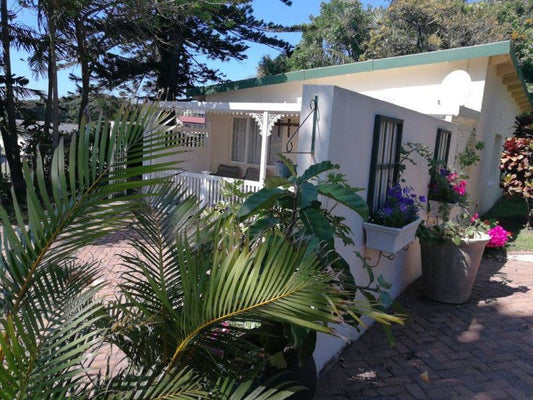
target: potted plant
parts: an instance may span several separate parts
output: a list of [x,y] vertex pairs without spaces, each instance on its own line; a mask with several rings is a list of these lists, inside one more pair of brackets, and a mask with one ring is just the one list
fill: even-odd
[[462,209],[466,202],[466,176],[451,170],[448,167],[433,163],[430,167],[430,180],[428,197],[427,220],[428,224],[436,224],[454,219],[460,214]]
[[413,192],[413,189],[409,187],[403,187],[399,184],[395,184],[387,190],[387,198],[383,207],[370,218],[370,222],[366,222],[363,224],[366,234],[366,247],[388,253],[395,253],[415,240],[417,228],[422,221],[418,214],[421,204],[426,200],[424,196],[419,196]]
[[420,239],[422,268],[423,291],[426,296],[431,299],[442,303],[459,304],[465,303],[469,300],[476,277],[485,246],[500,247],[505,245],[510,234],[497,224],[480,220],[477,214],[471,217],[465,212],[453,220],[429,227],[423,225],[419,227],[417,234]]

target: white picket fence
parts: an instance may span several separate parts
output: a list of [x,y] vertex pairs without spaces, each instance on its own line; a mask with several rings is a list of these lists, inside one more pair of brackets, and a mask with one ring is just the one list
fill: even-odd
[[[204,206],[212,206],[221,201],[229,202],[233,203],[243,201],[239,197],[233,196],[229,198],[222,195],[224,181],[233,183],[238,179],[228,178],[201,173],[182,172],[172,176],[172,181],[182,186],[187,196],[195,196]],[[263,186],[260,182],[247,180],[238,180],[243,182],[238,189],[245,193],[252,192],[254,193],[261,189]]]

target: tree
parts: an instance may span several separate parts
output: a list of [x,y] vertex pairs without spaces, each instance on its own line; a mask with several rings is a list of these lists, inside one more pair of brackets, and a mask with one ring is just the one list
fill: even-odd
[[259,62],[257,69],[257,77],[263,77],[269,75],[273,75],[288,72],[290,69],[289,61],[289,57],[285,54],[281,54],[272,59],[269,55],[263,56]]
[[68,54],[65,50],[64,45],[64,38],[62,34],[65,22],[64,16],[66,2],[63,0],[21,0],[20,2],[24,7],[37,11],[38,28],[41,32],[35,31],[33,37],[29,41],[34,49],[33,56],[30,57],[30,65],[32,65],[35,73],[42,75],[46,74],[48,81],[48,86],[44,124],[44,130],[47,135],[52,128],[52,143],[54,149],[59,143],[59,106],[58,83],[58,59],[67,59]]
[[311,17],[311,22],[303,26],[302,40],[296,47],[289,60],[290,70],[313,68],[347,63],[357,61],[364,52],[363,44],[368,38],[370,22],[370,15],[368,10],[364,10],[359,0],[333,0],[321,4],[320,14],[316,17]]
[[114,14],[115,9],[119,1],[99,0],[82,0],[74,2],[67,2],[66,14],[65,35],[68,39],[67,46],[70,52],[74,54],[81,71],[80,77],[71,76],[72,79],[82,84],[78,86],[80,99],[77,120],[80,124],[83,118],[91,120],[90,103],[89,95],[93,92],[99,93],[91,83],[96,67],[101,61],[105,53],[116,45],[111,41],[107,40],[106,35],[112,26],[106,24],[107,17]]
[[395,0],[385,11],[384,17],[372,31],[365,54],[365,58],[378,58],[396,56],[478,44],[490,41],[488,37],[493,25],[490,14],[486,12],[487,6],[484,2],[468,4],[463,0],[447,0],[443,1],[431,0],[423,3],[413,0]]
[[515,46],[516,53],[520,67],[529,90],[532,91],[533,75],[533,0],[507,0],[509,1],[498,0],[490,3],[489,11],[493,14],[496,20],[494,26],[493,32],[493,37],[500,40],[508,39],[512,39]]
[[498,0],[470,2],[463,0],[429,0],[425,2],[414,0],[394,0],[377,21],[371,30],[364,56],[365,59],[375,59],[445,49],[468,46],[510,39],[514,41],[520,66],[527,82],[533,81],[533,53],[531,49],[533,42],[533,0]]
[[[233,58],[241,60],[245,58],[246,41],[261,43],[285,50],[288,44],[266,34],[272,27],[261,20],[257,20],[253,15],[251,1],[247,0],[196,2],[181,0],[173,2],[161,2],[143,1],[121,4],[108,19],[106,23],[111,29],[106,32],[107,40],[116,44],[116,48],[106,54],[102,64],[98,66],[97,73],[103,85],[114,88],[118,86],[137,93],[141,88],[151,95],[163,89],[166,97],[172,99],[184,94],[185,89],[196,84],[220,79],[220,73],[199,60],[199,56],[222,60]],[[280,0],[289,5],[289,0]]]
[[0,114],[4,120],[0,125],[0,128],[4,145],[14,191],[22,198],[24,194],[25,187],[20,156],[20,150],[18,144],[18,134],[16,124],[15,93],[18,85],[18,92],[23,91],[22,87],[28,82],[23,78],[18,78],[12,75],[10,50],[11,46],[11,36],[10,17],[7,6],[7,0],[1,0],[0,5],[2,51],[2,58],[4,73],[2,77],[4,88],[0,102]]

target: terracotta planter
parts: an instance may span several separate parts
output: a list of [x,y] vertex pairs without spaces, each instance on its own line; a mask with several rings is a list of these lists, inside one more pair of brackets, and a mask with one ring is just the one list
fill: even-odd
[[[433,200],[429,200],[428,203],[430,210],[427,215],[427,224],[431,226],[431,225],[435,225],[444,222],[440,214],[439,209],[443,203],[438,201]],[[449,220],[454,220],[460,215],[462,211],[462,207],[460,205],[453,203],[445,203],[449,209]]]
[[453,304],[463,304],[469,300],[477,274],[484,249],[490,238],[487,234],[479,234],[479,237],[471,239],[466,238],[461,240],[461,244],[458,246],[448,241],[444,243],[420,242],[421,249],[422,275],[424,294],[429,298],[439,302]]
[[372,249],[388,253],[395,253],[414,241],[416,236],[416,232],[419,225],[422,221],[419,217],[416,220],[401,228],[396,228],[388,227],[367,222],[363,223],[366,234],[366,247]]

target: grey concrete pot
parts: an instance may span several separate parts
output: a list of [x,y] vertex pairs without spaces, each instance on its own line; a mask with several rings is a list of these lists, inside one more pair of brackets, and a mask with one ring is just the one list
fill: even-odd
[[459,247],[451,242],[442,243],[426,242],[420,242],[421,249],[422,275],[424,294],[429,298],[438,302],[454,304],[463,304],[469,300],[477,274],[484,249],[490,238],[487,234],[479,234],[478,238],[470,239],[466,238],[461,240]]

